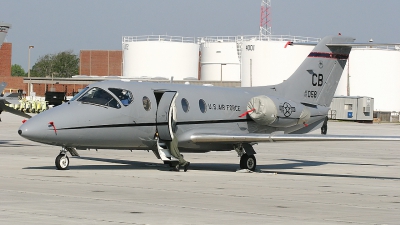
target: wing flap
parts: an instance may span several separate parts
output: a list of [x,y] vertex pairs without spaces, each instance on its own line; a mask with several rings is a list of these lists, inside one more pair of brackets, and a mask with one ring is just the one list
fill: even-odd
[[209,142],[234,143],[265,142],[272,142],[295,141],[400,141],[400,136],[373,136],[351,135],[329,135],[307,134],[283,134],[281,132],[277,133],[265,134],[212,134],[208,133],[196,134],[191,135],[191,140],[196,143]]

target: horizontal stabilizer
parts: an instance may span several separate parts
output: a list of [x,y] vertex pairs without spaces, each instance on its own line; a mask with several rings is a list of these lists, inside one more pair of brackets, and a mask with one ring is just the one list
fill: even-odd
[[290,141],[400,141],[400,136],[378,136],[338,135],[325,135],[303,134],[291,134],[273,133],[271,134],[195,134],[191,135],[191,140],[196,143],[207,142],[239,143],[262,142],[267,142]]
[[333,43],[329,44],[326,44],[326,46],[331,47],[361,47],[378,46],[400,46],[400,43]]

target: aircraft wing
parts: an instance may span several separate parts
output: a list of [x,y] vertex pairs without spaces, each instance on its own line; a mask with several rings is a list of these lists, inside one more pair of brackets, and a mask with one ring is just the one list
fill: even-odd
[[207,133],[191,134],[191,140],[196,143],[207,142],[234,143],[238,143],[263,142],[293,141],[400,141],[400,136],[374,136],[352,135],[330,135],[308,134],[284,134],[281,132],[277,132],[269,134],[215,134]]
[[13,114],[23,117],[28,118],[28,119],[32,117],[32,116],[29,115],[25,113],[18,110],[12,108],[5,105],[5,101],[4,100],[0,100],[0,112],[2,111],[6,111]]

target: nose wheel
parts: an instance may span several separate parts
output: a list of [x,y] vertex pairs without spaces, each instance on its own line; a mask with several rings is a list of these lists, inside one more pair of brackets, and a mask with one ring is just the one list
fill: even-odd
[[241,157],[240,162],[240,168],[243,169],[247,169],[253,171],[255,171],[256,165],[256,159],[254,155],[243,154]]
[[67,155],[65,154],[60,154],[56,157],[55,162],[56,168],[59,170],[67,170],[69,165],[69,159]]

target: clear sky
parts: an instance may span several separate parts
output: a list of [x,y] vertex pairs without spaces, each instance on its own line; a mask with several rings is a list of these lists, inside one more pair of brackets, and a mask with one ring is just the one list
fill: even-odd
[[[80,50],[96,49],[105,50],[120,50],[122,36],[131,36],[155,34],[167,34],[173,36],[195,37],[210,36],[256,35],[259,31],[260,11],[261,0],[202,0],[198,1],[190,0],[1,0],[0,5],[0,21],[11,23],[13,26],[5,40],[13,43],[12,64],[19,64],[26,70],[28,66],[28,45],[36,46],[31,51],[31,66],[35,63],[40,56],[56,53],[67,50],[73,50],[78,56]],[[400,0],[393,0],[272,0],[270,16],[273,35],[291,35],[313,37],[320,37],[339,33],[355,37],[357,42],[366,42],[370,39],[380,43],[387,42],[400,43]]]

